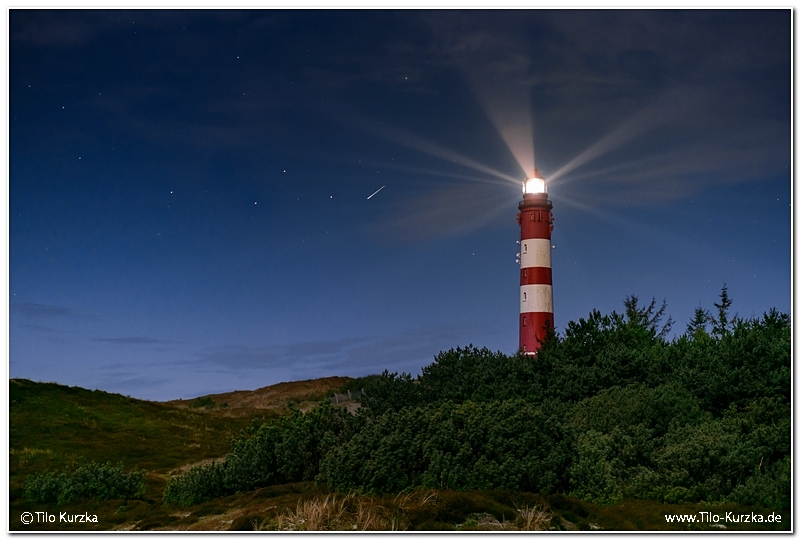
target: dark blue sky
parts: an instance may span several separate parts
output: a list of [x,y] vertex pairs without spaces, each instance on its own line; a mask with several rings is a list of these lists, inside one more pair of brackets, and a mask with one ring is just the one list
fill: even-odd
[[620,310],[626,294],[666,301],[680,334],[697,306],[712,308],[725,281],[739,316],[758,316],[772,307],[789,312],[791,297],[791,10],[507,11],[201,11],[11,10],[9,17],[9,275],[10,376],[102,389],[150,399],[171,399],[331,375],[358,376],[388,370],[416,373],[440,351],[470,343],[513,354],[518,343],[517,206],[521,181],[534,165],[547,177],[555,216],[553,268],[556,329],[591,312]]

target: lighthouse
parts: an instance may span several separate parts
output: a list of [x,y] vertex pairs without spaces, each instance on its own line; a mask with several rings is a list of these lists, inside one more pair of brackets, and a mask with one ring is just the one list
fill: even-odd
[[523,355],[536,355],[549,330],[554,328],[551,257],[551,235],[553,228],[552,203],[547,198],[547,186],[545,180],[538,170],[534,168],[533,174],[522,183],[523,199],[519,204],[517,219],[521,229],[519,258],[520,266],[520,337],[519,350]]

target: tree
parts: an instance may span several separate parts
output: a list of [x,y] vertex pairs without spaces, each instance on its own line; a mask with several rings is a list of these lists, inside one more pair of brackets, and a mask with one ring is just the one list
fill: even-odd
[[627,317],[629,324],[644,328],[649,331],[652,335],[664,339],[672,329],[673,322],[670,315],[659,329],[659,325],[665,313],[667,305],[664,299],[660,308],[656,310],[657,303],[654,296],[647,307],[639,307],[638,302],[639,298],[635,295],[629,295],[624,301],[625,313]]
[[696,340],[702,336],[707,336],[706,325],[711,319],[709,312],[701,307],[695,308],[694,316],[687,326],[687,332],[686,330],[687,337]]
[[733,301],[728,297],[727,283],[723,282],[723,286],[720,295],[720,303],[714,303],[714,306],[718,309],[716,318],[709,317],[713,324],[712,335],[719,338],[729,333],[731,323],[734,321],[728,319],[728,312]]

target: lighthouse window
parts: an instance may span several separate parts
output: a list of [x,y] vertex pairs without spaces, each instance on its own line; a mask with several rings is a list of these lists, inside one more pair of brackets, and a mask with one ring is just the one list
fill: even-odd
[[524,277],[527,278],[528,276],[528,270],[526,269],[524,269]]
[[527,244],[523,244],[523,252],[526,253],[527,253]]
[[525,292],[523,292],[523,301],[526,301],[527,297],[527,293]]
[[523,316],[523,326],[526,326],[527,324],[527,317],[525,316]]

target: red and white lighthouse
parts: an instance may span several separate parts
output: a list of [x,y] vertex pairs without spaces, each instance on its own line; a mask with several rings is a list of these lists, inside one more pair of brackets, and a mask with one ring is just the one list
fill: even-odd
[[536,355],[549,330],[554,328],[551,258],[551,234],[553,229],[552,204],[548,199],[546,181],[535,167],[533,174],[523,182],[523,199],[519,204],[517,219],[521,229],[519,261],[520,265],[520,338],[519,349],[522,354]]

